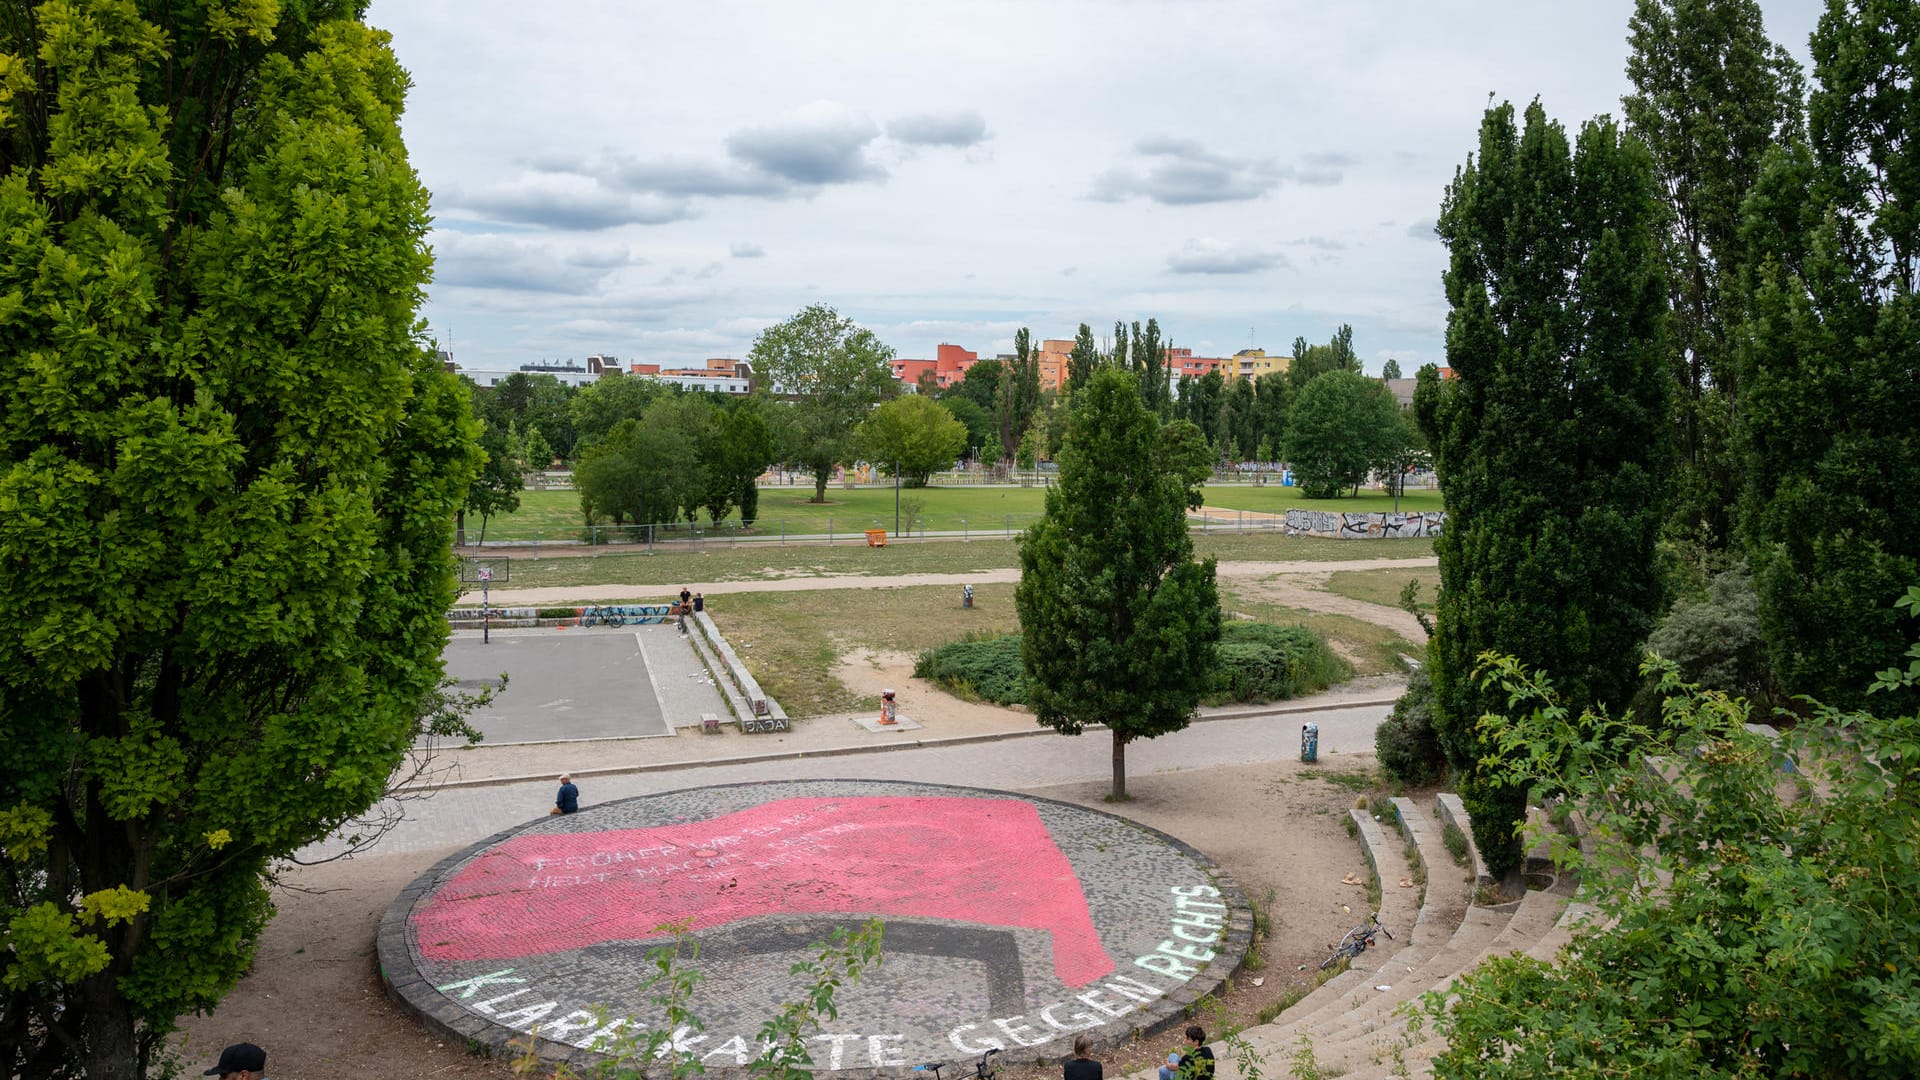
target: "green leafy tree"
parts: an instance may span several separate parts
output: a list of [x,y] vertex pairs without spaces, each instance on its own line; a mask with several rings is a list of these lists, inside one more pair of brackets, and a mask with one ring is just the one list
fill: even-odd
[[1305,498],[1337,498],[1364,482],[1369,471],[1382,463],[1384,450],[1400,430],[1401,419],[1393,398],[1380,382],[1345,369],[1325,372],[1302,389],[1290,411],[1284,449]]
[[[1920,502],[1909,495],[1920,482],[1920,378],[1920,304],[1914,292],[1920,237],[1920,96],[1913,75],[1920,15],[1909,3],[1831,4],[1810,41],[1816,82],[1809,100],[1810,149],[1777,149],[1747,205],[1746,235],[1756,241],[1757,284],[1744,334],[1740,423],[1748,486],[1742,522],[1773,668],[1789,694],[1809,694],[1846,709],[1863,705],[1857,673],[1891,663],[1920,625],[1884,606],[1920,573]],[[1890,703],[1911,708],[1905,690]]]
[[1137,322],[1133,324],[1130,354],[1139,383],[1142,396],[1151,411],[1163,419],[1170,418],[1171,399],[1166,377],[1166,343],[1162,341],[1157,319],[1149,318],[1144,329]]
[[1067,392],[1070,395],[1086,384],[1101,364],[1101,357],[1088,324],[1081,323],[1076,334],[1075,341],[1068,360]]
[[1390,357],[1384,362],[1382,370],[1382,378],[1390,380],[1403,378],[1402,369],[1397,359]]
[[965,449],[967,437],[966,427],[942,404],[920,395],[907,395],[881,404],[861,425],[858,439],[861,456],[899,476],[907,487],[925,487],[932,471],[949,468]]
[[657,469],[649,478],[653,498],[665,513],[644,523],[684,520],[693,523],[714,489],[710,466],[717,456],[714,444],[717,436],[716,409],[708,395],[680,393],[662,398],[649,408],[642,422],[655,437],[660,452],[653,460]]
[[1000,461],[1015,456],[1021,439],[1030,426],[1042,403],[1039,376],[1039,357],[1028,328],[1022,327],[1015,334],[1013,359],[998,387],[992,411],[999,442]]
[[577,392],[553,375],[544,373],[515,372],[502,379],[498,386],[483,389],[481,414],[483,419],[504,427],[517,425],[521,430],[538,430],[560,456],[571,459],[575,449],[576,436],[572,418],[572,400]]
[[757,518],[758,478],[774,460],[771,430],[766,419],[767,404],[762,397],[752,396],[727,403],[712,413],[712,429],[703,443],[703,462],[708,491],[703,503],[713,522],[717,523],[726,515],[728,508],[739,508],[742,526],[751,526]]
[[1383,481],[1394,497],[1394,508],[1397,512],[1409,478],[1414,471],[1431,467],[1432,457],[1427,442],[1410,409],[1401,409],[1390,392],[1383,395],[1387,407],[1383,412],[1383,425],[1374,448],[1375,456],[1371,468]]
[[1188,724],[1207,685],[1221,628],[1213,559],[1195,562],[1185,514],[1200,502],[1198,480],[1208,464],[1195,449],[1205,445],[1191,425],[1176,423],[1164,428],[1142,403],[1135,378],[1124,371],[1099,372],[1075,397],[1057,485],[1047,491],[1045,517],[1025,531],[1020,542],[1022,577],[1014,592],[1023,630],[1022,653],[1037,721],[1062,733],[1077,734],[1093,723],[1107,726],[1112,736],[1112,799],[1126,799],[1125,748],[1129,742],[1182,729]]
[[654,402],[673,391],[668,384],[646,377],[601,378],[580,388],[569,402],[569,421],[575,435],[577,452],[584,452],[622,420],[639,419]]
[[996,359],[989,358],[980,360],[971,365],[959,383],[936,396],[943,402],[950,402],[956,399],[969,400],[984,411],[991,411],[999,399],[1002,381],[1010,374],[1007,365]]
[[1223,402],[1227,389],[1225,379],[1216,368],[1191,381],[1183,394],[1178,415],[1211,436],[1216,431]]
[[1327,345],[1310,345],[1302,338],[1296,338],[1293,347],[1293,356],[1286,372],[1290,384],[1296,393],[1302,390],[1319,376],[1330,371],[1359,373],[1363,370],[1360,360],[1352,345],[1352,327],[1342,324]]
[[579,493],[584,517],[590,526],[607,517],[618,527],[630,520],[638,522],[659,520],[658,511],[645,505],[648,494],[645,458],[654,452],[655,442],[638,419],[618,421],[606,434],[589,445],[574,470],[575,485]]
[[1281,455],[1281,447],[1286,439],[1286,414],[1292,405],[1294,393],[1284,371],[1270,371],[1254,381],[1254,430],[1260,433],[1254,442],[1254,456],[1263,461],[1277,461]]
[[1488,869],[1497,875],[1517,875],[1522,857],[1513,829],[1523,814],[1522,793],[1478,765],[1486,749],[1476,732],[1477,719],[1505,701],[1473,678],[1479,656],[1488,649],[1508,653],[1552,677],[1578,706],[1623,706],[1635,688],[1638,651],[1665,599],[1654,562],[1669,455],[1659,208],[1646,150],[1603,119],[1584,124],[1575,146],[1535,101],[1520,128],[1510,103],[1486,111],[1477,152],[1457,174],[1443,203],[1437,231],[1449,247],[1447,359],[1455,375],[1445,389],[1423,369],[1415,410],[1427,423],[1450,520],[1436,544],[1442,581],[1431,653],[1436,730],[1457,774]]
[[1672,319],[1667,362],[1674,388],[1672,421],[1677,452],[1672,515],[1676,532],[1718,549],[1732,541],[1731,509],[1738,504],[1740,470],[1730,438],[1740,390],[1732,337],[1741,320],[1745,246],[1740,239],[1741,207],[1757,181],[1768,149],[1800,135],[1802,80],[1798,64],[1768,39],[1757,0],[1639,0],[1630,24],[1628,74],[1635,89],[1622,100],[1627,127],[1649,147],[1668,214],[1664,240]]
[[826,305],[814,304],[760,334],[748,354],[755,372],[761,373],[774,394],[790,398],[779,427],[785,438],[784,456],[814,475],[814,502],[824,502],[826,487],[835,466],[851,463],[856,453],[856,430],[875,404],[894,391],[890,362],[895,353],[872,333]]
[[382,795],[436,699],[455,577],[448,530],[480,460],[468,400],[424,342],[416,311],[430,273],[428,197],[407,160],[398,121],[408,80],[381,35],[358,22],[349,4],[169,6],[107,1],[12,6],[0,24],[0,152],[7,160],[0,192],[0,601],[10,613],[0,637],[0,1070],[13,1077],[128,1080],[164,1072],[161,1050],[179,1015],[211,1010],[248,967],[270,912],[268,867],[361,815]]
[[[1811,720],[1772,741],[1747,729],[1754,711],[1745,700],[1682,686],[1670,671],[1662,672],[1666,710],[1659,723],[1574,711],[1549,681],[1504,658],[1490,668],[1490,689],[1503,705],[1488,729],[1503,784],[1565,795],[1583,812],[1593,844],[1553,839],[1553,853],[1605,915],[1605,929],[1591,923],[1551,963],[1515,953],[1489,962],[1423,1002],[1426,1018],[1449,1045],[1432,1062],[1441,1080],[1516,1080],[1541,1076],[1836,1077],[1891,1080],[1920,1074],[1920,967],[1920,799],[1920,718],[1907,711],[1883,718],[1814,705]],[[1910,689],[1914,670],[1885,672],[1878,685]],[[1904,602],[1920,613],[1920,589]]]
[[462,515],[472,513],[479,515],[481,522],[479,541],[484,544],[487,525],[492,515],[511,513],[519,508],[525,470],[515,452],[510,431],[502,431],[496,424],[484,424],[478,443],[485,456],[484,462],[470,484],[460,509]]
[[998,456],[1000,449],[994,418],[969,398],[956,396],[939,400],[940,405],[945,408],[962,424],[966,431],[966,441],[961,453],[981,459]]

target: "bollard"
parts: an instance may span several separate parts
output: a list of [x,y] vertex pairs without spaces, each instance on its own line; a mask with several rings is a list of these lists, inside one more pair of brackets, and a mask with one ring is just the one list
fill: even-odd
[[1302,726],[1300,761],[1310,763],[1317,761],[1318,727],[1316,723],[1307,723]]
[[879,723],[883,725],[892,725],[896,723],[896,711],[895,692],[891,689],[883,689],[882,694],[881,713]]
[[974,593],[973,588],[969,583],[963,586],[963,608],[970,609],[974,606]]

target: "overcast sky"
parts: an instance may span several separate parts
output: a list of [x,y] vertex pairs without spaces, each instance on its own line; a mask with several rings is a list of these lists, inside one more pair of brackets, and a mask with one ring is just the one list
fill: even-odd
[[[759,330],[818,300],[870,327],[902,357],[931,357],[938,342],[1004,353],[1021,325],[1040,337],[1070,337],[1083,320],[1104,339],[1115,321],[1157,317],[1173,344],[1216,356],[1254,345],[1283,354],[1297,335],[1319,342],[1348,322],[1369,372],[1393,355],[1405,370],[1444,357],[1443,248],[1430,232],[1444,188],[1471,149],[1488,95],[1522,104],[1535,97],[1570,128],[1602,111],[1619,115],[1631,0],[1384,0],[1225,2],[800,3],[374,0],[368,21],[389,31],[414,84],[403,126],[414,164],[433,193],[437,270],[424,317],[465,366],[488,367],[602,354],[672,365],[745,354]],[[1821,5],[1815,0],[1762,0],[1770,34],[1802,59]]]

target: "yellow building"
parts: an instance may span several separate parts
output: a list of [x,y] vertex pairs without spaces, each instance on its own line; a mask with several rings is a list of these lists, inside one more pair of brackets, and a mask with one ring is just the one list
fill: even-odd
[[1222,372],[1229,377],[1256,381],[1262,374],[1283,373],[1288,370],[1292,360],[1291,356],[1269,356],[1260,347],[1238,351],[1234,356],[1230,369]]

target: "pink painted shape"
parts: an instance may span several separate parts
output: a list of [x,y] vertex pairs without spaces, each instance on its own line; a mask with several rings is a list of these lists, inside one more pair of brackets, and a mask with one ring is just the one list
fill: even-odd
[[662,924],[686,921],[696,931],[753,916],[787,913],[921,916],[1051,931],[1057,975],[1065,985],[1076,988],[1115,970],[1095,930],[1075,870],[1052,840],[1033,805],[1020,800],[953,797],[855,797],[784,799],[706,821],[613,832],[519,836],[485,852],[443,885],[413,918],[420,950],[435,962],[504,959],[568,950],[608,941],[655,938]]

